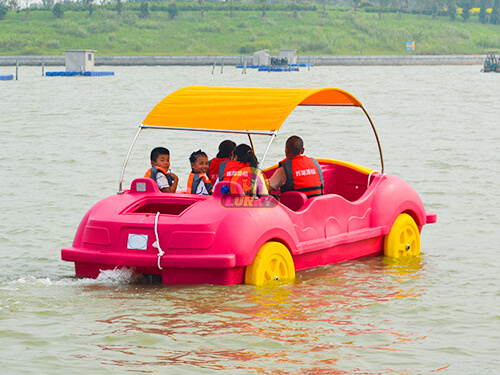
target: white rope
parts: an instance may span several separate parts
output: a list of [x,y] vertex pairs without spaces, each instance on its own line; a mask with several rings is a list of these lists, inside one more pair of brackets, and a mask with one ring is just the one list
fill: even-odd
[[158,259],[158,267],[161,271],[163,269],[160,264],[161,258],[164,254],[164,252],[161,248],[159,242],[158,229],[157,231],[158,224],[158,220],[160,213],[161,212],[157,212],[155,219],[155,226],[154,230],[155,230],[156,241],[155,241],[152,246],[158,249],[158,255],[157,253]]

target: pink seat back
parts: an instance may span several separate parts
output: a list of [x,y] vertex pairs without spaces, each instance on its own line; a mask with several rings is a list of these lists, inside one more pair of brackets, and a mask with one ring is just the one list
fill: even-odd
[[157,184],[153,179],[149,178],[137,178],[131,183],[130,193],[155,193],[160,192],[160,191]]
[[305,193],[298,191],[288,191],[286,192],[281,194],[280,199],[280,203],[286,206],[291,210],[293,211],[297,211],[306,203],[308,199]]

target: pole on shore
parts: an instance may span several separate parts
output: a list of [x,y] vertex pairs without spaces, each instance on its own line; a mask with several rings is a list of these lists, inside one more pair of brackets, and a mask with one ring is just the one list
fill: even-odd
[[242,74],[246,74],[247,64],[247,57],[245,57],[244,60],[242,72]]
[[212,70],[212,74],[214,74],[214,70],[216,65],[217,58],[215,58],[214,61]]
[[43,56],[41,60],[42,68],[42,78],[44,75],[44,60]]
[[224,57],[222,57],[221,66],[221,75],[223,73],[224,63]]
[[18,72],[19,64],[19,60],[16,60],[16,82],[18,79]]

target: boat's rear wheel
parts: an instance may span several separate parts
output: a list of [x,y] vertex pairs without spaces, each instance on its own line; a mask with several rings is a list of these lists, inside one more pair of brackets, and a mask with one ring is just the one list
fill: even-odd
[[420,232],[418,227],[413,218],[409,214],[403,213],[398,216],[393,225],[389,234],[385,236],[384,243],[384,255],[395,258],[401,258],[407,256],[416,256],[420,254],[421,243],[420,240]]
[[268,282],[274,280],[281,282],[292,281],[295,279],[295,268],[292,256],[286,246],[281,243],[273,241],[271,241],[264,244],[257,253],[252,264],[247,266],[245,276],[245,283],[258,286],[262,286]]

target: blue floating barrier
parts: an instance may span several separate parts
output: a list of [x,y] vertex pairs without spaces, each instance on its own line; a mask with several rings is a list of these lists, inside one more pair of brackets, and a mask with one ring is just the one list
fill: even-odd
[[90,72],[70,71],[64,71],[62,72],[46,72],[45,75],[48,76],[79,76],[77,75],[84,76],[114,76],[114,72]]
[[87,76],[114,76],[114,72],[105,72],[107,71],[101,72],[97,72],[94,71],[90,72],[84,72],[84,75]]
[[[257,65],[247,65],[246,68],[251,69],[256,69],[260,67]],[[244,65],[237,65],[236,68],[244,68]]]
[[12,74],[10,75],[0,75],[0,80],[5,81],[9,80],[13,80],[14,76]]

